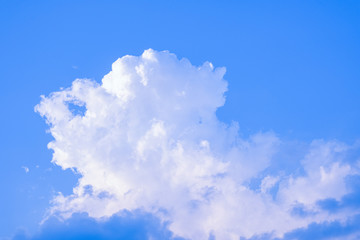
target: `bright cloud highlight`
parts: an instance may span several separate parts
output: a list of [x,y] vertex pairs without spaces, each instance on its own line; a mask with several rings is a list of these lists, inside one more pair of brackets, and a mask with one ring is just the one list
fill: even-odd
[[359,163],[348,159],[346,154],[355,147],[339,142],[313,141],[302,158],[298,160],[298,167],[292,171],[278,167],[269,172],[276,164],[276,154],[282,151],[282,141],[272,132],[258,133],[246,139],[239,137],[237,123],[228,126],[216,118],[216,110],[225,104],[224,94],[227,89],[227,82],[223,79],[225,68],[214,68],[209,61],[198,67],[193,65],[186,59],[179,59],[168,51],[159,52],[149,49],[140,56],[125,56],[114,62],[111,72],[104,77],[101,84],[87,79],[76,79],[71,87],[42,98],[41,102],[35,109],[46,119],[54,140],[47,145],[53,152],[53,162],[65,169],[70,168],[82,175],[72,195],[66,196],[60,194],[54,198],[50,214],[68,218],[75,212],[85,212],[94,218],[110,217],[119,212],[141,210],[149,213],[166,222],[175,236],[200,240],[213,236],[217,239],[230,239],[249,238],[256,235],[269,234],[270,238],[279,237],[298,228],[306,228],[310,223],[320,224],[326,221],[344,221],[359,214],[358,208],[343,208],[334,212],[323,208],[318,202],[330,199],[340,202],[353,191],[348,183],[348,179],[359,174]]

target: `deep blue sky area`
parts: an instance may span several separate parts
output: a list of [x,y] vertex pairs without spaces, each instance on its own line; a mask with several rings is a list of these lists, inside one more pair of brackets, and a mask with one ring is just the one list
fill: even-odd
[[[103,0],[48,1],[0,0],[0,107],[2,111],[0,122],[0,158],[2,165],[0,169],[0,238],[14,234],[19,227],[31,232],[35,231],[45,212],[54,193],[58,192],[69,193],[78,178],[70,170],[64,171],[50,163],[52,152],[45,147],[52,137],[46,133],[47,126],[42,118],[34,112],[34,106],[39,103],[41,94],[46,95],[63,87],[69,87],[75,78],[90,78],[100,82],[103,76],[111,70],[111,64],[118,58],[126,54],[139,55],[146,49],[167,50],[176,54],[179,58],[186,57],[195,65],[200,65],[205,61],[211,61],[215,67],[224,66],[228,69],[225,78],[229,83],[225,106],[218,110],[218,117],[225,122],[238,121],[243,137],[259,131],[273,130],[281,138],[307,142],[320,138],[327,140],[336,139],[351,144],[360,137],[360,1],[353,0],[331,1],[191,1],[184,0],[152,1],[121,1]],[[26,173],[23,167],[28,167],[30,171]]]

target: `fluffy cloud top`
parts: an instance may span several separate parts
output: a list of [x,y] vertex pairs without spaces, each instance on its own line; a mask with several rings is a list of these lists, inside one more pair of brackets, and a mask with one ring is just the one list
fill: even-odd
[[318,203],[330,199],[340,202],[353,191],[348,183],[349,177],[359,175],[358,163],[347,159],[346,154],[354,147],[338,142],[314,141],[298,163],[298,167],[293,171],[279,167],[275,170],[269,171],[277,162],[276,154],[281,150],[282,143],[274,133],[258,133],[246,139],[240,138],[236,124],[229,126],[219,121],[215,111],[225,103],[224,93],[227,89],[227,83],[223,78],[225,68],[215,68],[208,61],[199,67],[193,65],[186,59],[179,59],[168,51],[159,52],[149,49],[140,56],[125,56],[114,62],[111,72],[104,77],[101,84],[87,79],[76,79],[70,88],[53,93],[48,97],[44,97],[35,110],[45,117],[54,140],[47,145],[53,150],[53,162],[65,169],[70,168],[82,175],[70,196],[59,195],[54,198],[50,213],[67,218],[77,212],[85,212],[94,218],[110,217],[121,210],[134,211],[138,209],[150,213],[169,224],[169,229],[177,236],[190,239],[208,239],[210,235],[218,239],[230,239],[249,238],[257,235],[268,234],[269,238],[282,237],[285,233],[314,224],[320,224],[326,221],[344,221],[360,212],[358,208],[343,207],[336,211],[330,211]]

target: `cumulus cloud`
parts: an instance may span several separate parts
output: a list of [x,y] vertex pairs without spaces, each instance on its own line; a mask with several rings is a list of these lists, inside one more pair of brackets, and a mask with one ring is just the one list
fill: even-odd
[[[329,142],[318,140],[311,143],[301,159],[289,159],[284,161],[297,161],[299,167],[292,171],[281,168],[277,154],[282,151],[283,142],[272,132],[258,133],[245,139],[239,136],[237,123],[228,126],[217,119],[215,110],[224,105],[227,82],[223,79],[225,68],[215,68],[208,61],[201,66],[194,66],[186,59],[179,59],[168,51],[159,52],[149,49],[140,56],[124,56],[113,63],[111,72],[105,76],[100,84],[88,79],[76,79],[71,87],[42,98],[41,103],[34,109],[47,120],[54,140],[47,145],[53,152],[53,162],[65,169],[71,168],[81,176],[71,195],[65,196],[60,193],[54,198],[49,214],[68,218],[77,212],[86,212],[91,217],[98,219],[110,217],[119,212],[142,210],[168,223],[169,229],[177,236],[190,239],[207,239],[211,236],[217,239],[230,239],[249,238],[266,234],[270,238],[281,237],[288,232],[307,227],[310,223],[320,224],[326,221],[344,221],[359,213],[359,209],[342,208],[338,211],[328,211],[318,203],[329,198],[338,201],[353,191],[347,182],[348,177],[359,175],[359,165],[356,161],[347,159],[347,154],[352,147],[340,142],[333,141]],[[276,165],[276,170],[268,171]]]

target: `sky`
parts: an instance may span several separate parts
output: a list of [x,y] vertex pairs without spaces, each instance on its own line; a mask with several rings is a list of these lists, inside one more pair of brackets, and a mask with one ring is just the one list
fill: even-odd
[[0,158],[2,165],[0,169],[0,239],[285,239],[358,239],[360,235],[360,113],[359,109],[360,99],[360,3],[356,1],[179,1],[175,0],[161,1],[47,1],[1,0],[0,5],[0,78],[1,84],[0,105],[3,112],[0,119]]

